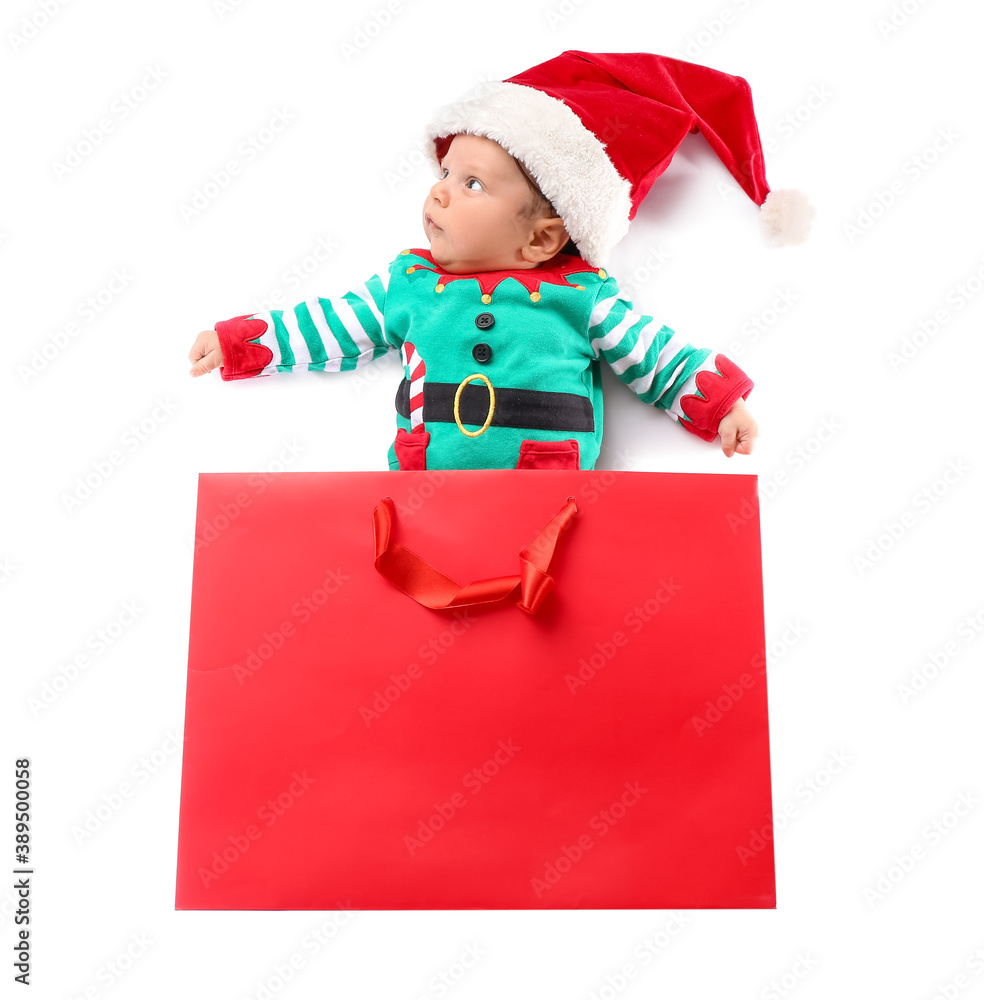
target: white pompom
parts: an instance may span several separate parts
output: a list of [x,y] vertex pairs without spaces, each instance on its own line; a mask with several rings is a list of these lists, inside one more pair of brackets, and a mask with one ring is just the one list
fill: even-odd
[[807,198],[804,192],[794,189],[771,190],[761,207],[760,219],[763,232],[771,244],[778,246],[782,245],[803,243],[808,236],[816,211]]

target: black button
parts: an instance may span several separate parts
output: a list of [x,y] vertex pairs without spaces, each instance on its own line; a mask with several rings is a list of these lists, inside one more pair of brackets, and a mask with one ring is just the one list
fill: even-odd
[[491,328],[495,322],[495,318],[491,313],[483,312],[476,317],[475,321],[477,328],[484,330]]
[[472,353],[474,360],[483,364],[487,363],[492,358],[492,349],[488,344],[480,343],[474,346]]

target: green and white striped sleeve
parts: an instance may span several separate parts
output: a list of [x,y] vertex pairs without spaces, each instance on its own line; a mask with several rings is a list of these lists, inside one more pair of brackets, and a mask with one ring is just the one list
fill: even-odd
[[706,440],[714,439],[721,418],[739,398],[748,394],[754,383],[724,355],[693,346],[668,326],[656,323],[652,317],[634,312],[631,301],[621,294],[614,279],[609,276],[601,285],[590,317],[588,334],[595,356],[604,358],[618,377],[645,402],[665,410],[670,417]]
[[220,373],[223,381],[301,371],[346,371],[360,367],[396,347],[386,339],[384,316],[389,273],[387,269],[339,298],[311,298],[289,309],[246,314],[216,323],[214,327],[219,336],[223,359]]

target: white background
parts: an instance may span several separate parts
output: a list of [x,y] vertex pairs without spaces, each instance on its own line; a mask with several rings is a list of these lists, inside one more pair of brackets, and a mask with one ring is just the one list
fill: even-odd
[[[260,997],[408,997],[441,996],[429,983],[474,945],[484,954],[450,992],[463,997],[928,997],[984,995],[982,895],[982,752],[981,330],[983,282],[980,6],[965,0],[799,3],[764,0],[672,5],[594,0],[457,4],[401,0],[383,29],[373,17],[385,4],[244,1],[222,12],[205,0],[150,5],[107,0],[44,6],[20,1],[4,6],[0,103],[5,131],[0,239],[6,361],[0,374],[5,448],[0,597],[4,628],[2,798],[12,802],[14,758],[27,754],[34,765],[34,984],[40,997]],[[773,186],[805,189],[819,213],[806,247],[769,249],[758,235],[755,210],[699,136],[689,136],[617,249],[610,268],[646,311],[701,345],[727,350],[757,383],[748,402],[762,429],[753,456],[726,458],[606,377],[607,437],[599,468],[759,475],[775,810],[794,813],[776,834],[778,907],[773,911],[658,911],[356,912],[317,956],[300,943],[336,914],[304,912],[175,912],[173,905],[184,698],[197,475],[201,471],[385,469],[399,365],[383,358],[368,374],[230,382],[189,378],[187,354],[197,333],[223,318],[345,291],[424,239],[418,215],[432,176],[413,151],[429,113],[482,79],[501,79],[568,49],[672,53],[749,79]],[[72,830],[128,779],[137,793],[81,843]],[[189,222],[180,210],[232,158],[241,172]],[[238,149],[285,108],[292,122],[250,161]],[[4,980],[12,978],[13,892],[0,887]],[[83,652],[91,663],[41,710],[31,704]],[[12,866],[12,809],[0,810],[1,863]],[[118,621],[122,632],[104,652],[92,655],[92,636]],[[91,495],[68,508],[79,477],[95,478]],[[276,971],[298,953],[304,964],[284,986]],[[137,784],[133,770],[156,751],[159,768]],[[656,961],[643,965],[637,946],[662,941]],[[92,149],[85,137],[107,117],[113,126]],[[97,471],[115,449],[124,457],[105,477]],[[134,91],[153,70],[163,79],[150,92]],[[284,273],[315,264],[303,284]],[[942,309],[935,337],[919,330]],[[319,239],[338,247],[316,263]],[[124,119],[113,109],[142,95]],[[908,338],[911,358],[892,365]]]

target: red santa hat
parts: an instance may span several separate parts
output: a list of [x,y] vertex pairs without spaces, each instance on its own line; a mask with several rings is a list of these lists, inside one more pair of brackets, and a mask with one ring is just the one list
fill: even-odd
[[665,170],[687,133],[700,131],[747,195],[763,209],[760,216],[765,233],[773,244],[802,242],[808,234],[814,211],[801,191],[770,189],[765,179],[764,158],[748,83],[742,78],[673,58],[647,53],[594,53],[569,51],[501,82],[482,82],[460,100],[440,109],[426,128],[425,150],[437,168],[455,134],[469,133],[492,138],[523,163],[543,193],[557,211],[584,259],[594,267],[607,264],[612,249],[622,238],[654,181]]

